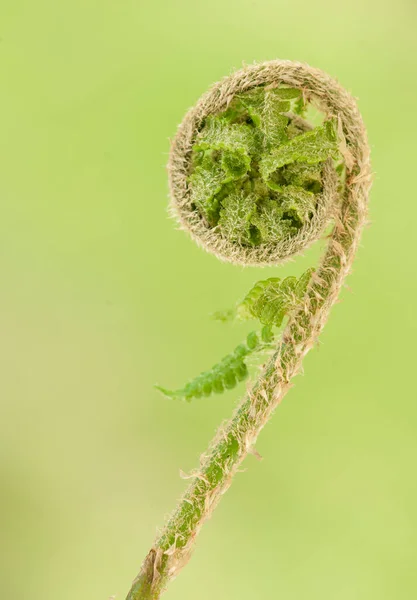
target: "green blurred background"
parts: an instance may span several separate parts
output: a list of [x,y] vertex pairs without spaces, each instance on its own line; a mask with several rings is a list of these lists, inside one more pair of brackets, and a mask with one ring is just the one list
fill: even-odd
[[348,287],[332,314],[319,345],[305,360],[305,377],[300,377],[259,440],[260,464],[252,457],[201,534],[192,561],[168,590],[166,599],[407,600],[417,598],[417,523],[415,341],[417,332],[415,223],[417,16],[415,0],[355,0],[348,2],[269,0],[156,1],[144,0],[0,0],[0,228],[1,500],[2,598],[13,600],[105,600],[112,595],[123,599],[156,531],[184,488],[178,469],[192,470],[220,422],[230,414],[242,390],[188,405],[169,402],[151,388],[155,382],[175,387],[210,365],[240,341],[246,331],[211,322],[210,312],[231,306],[260,277],[298,273],[317,261],[321,248],[316,246],[302,259],[279,270],[244,269],[220,263],[196,247],[167,217],[166,165],[169,142],[185,112],[214,80],[249,62],[278,58],[300,59],[331,73],[356,96],[369,130],[375,175],[371,201],[371,226],[366,232]]

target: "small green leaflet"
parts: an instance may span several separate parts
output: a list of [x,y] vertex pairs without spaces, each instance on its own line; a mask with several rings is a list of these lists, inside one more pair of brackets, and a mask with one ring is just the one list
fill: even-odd
[[257,319],[263,327],[260,332],[254,330],[248,334],[244,343],[240,344],[229,354],[211,368],[190,381],[183,388],[176,390],[171,390],[158,386],[154,386],[167,397],[177,399],[189,401],[203,396],[207,397],[214,393],[220,393],[225,390],[234,388],[240,382],[247,378],[249,374],[247,360],[252,355],[261,355],[272,348],[277,335],[273,328],[280,327],[284,318],[300,305],[312,276],[314,269],[309,269],[300,278],[290,277],[282,279],[275,277],[257,282],[241,302],[232,310],[217,313],[213,316],[218,320],[223,321]]

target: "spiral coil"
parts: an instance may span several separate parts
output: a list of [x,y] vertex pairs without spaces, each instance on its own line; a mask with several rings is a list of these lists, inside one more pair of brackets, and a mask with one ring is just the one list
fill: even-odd
[[[292,377],[300,371],[304,356],[312,348],[328,318],[329,312],[351,267],[367,215],[368,194],[371,184],[369,150],[365,128],[353,97],[327,74],[301,63],[275,60],[269,62],[247,66],[215,84],[186,115],[172,144],[169,166],[171,208],[181,225],[204,248],[224,260],[246,265],[277,264],[302,251],[320,236],[329,219],[334,224],[325,251],[319,265],[304,283],[304,297],[290,317],[275,351],[252,388],[242,400],[229,422],[220,428],[208,451],[202,457],[199,468],[193,475],[192,482],[150,550],[126,600],[157,600],[170,579],[174,577],[188,560],[196,537],[203,523],[211,514],[247,454],[253,447],[260,432],[290,387]],[[344,163],[345,173],[343,180],[336,180],[330,166],[323,189],[326,199],[323,215],[317,210],[315,226],[284,242],[263,246],[247,247],[231,242],[214,228],[210,229],[192,205],[189,186],[190,168],[193,145],[206,117],[223,110],[236,95],[257,86],[287,86],[301,90],[304,98],[323,112],[325,119],[335,119],[339,151]],[[261,309],[263,305],[255,305],[256,293],[249,306]]]

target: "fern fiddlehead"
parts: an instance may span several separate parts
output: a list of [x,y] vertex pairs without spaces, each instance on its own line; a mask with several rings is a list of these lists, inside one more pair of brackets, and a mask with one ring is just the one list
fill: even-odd
[[[366,132],[355,102],[348,92],[326,74],[304,64],[287,61],[272,61],[246,67],[214,85],[186,115],[173,142],[169,164],[172,210],[182,226],[196,242],[223,260],[245,265],[276,265],[301,252],[321,236],[327,225],[333,224],[326,250],[317,268],[306,272],[301,278],[270,278],[256,284],[235,310],[217,315],[220,319],[254,318],[263,326],[260,333],[252,332],[244,343],[214,367],[176,392],[161,389],[168,396],[189,399],[233,386],[247,375],[246,360],[251,353],[274,347],[252,388],[244,397],[228,423],[222,427],[201,460],[190,485],[148,554],[126,600],[157,600],[170,579],[176,576],[189,557],[195,538],[205,520],[209,517],[247,453],[251,451],[259,433],[289,388],[291,379],[300,369],[304,356],[312,347],[324,325],[352,263],[366,218],[371,175]],[[319,109],[325,118],[322,124],[312,128],[306,117],[309,104]],[[276,330],[286,317],[287,321],[280,336]]]

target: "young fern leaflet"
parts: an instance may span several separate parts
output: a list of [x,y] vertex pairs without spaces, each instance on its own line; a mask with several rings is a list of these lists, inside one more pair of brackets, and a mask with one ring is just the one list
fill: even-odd
[[263,326],[260,332],[252,331],[247,335],[245,342],[238,345],[233,352],[227,355],[211,368],[190,381],[183,388],[176,390],[169,390],[160,386],[154,386],[167,397],[181,400],[190,401],[195,398],[207,397],[214,393],[221,393],[225,390],[232,389],[240,382],[246,379],[249,374],[247,361],[250,356],[258,356],[273,348],[276,335],[273,328],[280,327],[285,317],[298,307],[304,295],[314,269],[309,269],[298,278],[291,276],[282,280],[277,277],[259,281],[255,284],[242,301],[236,305],[235,309],[223,312],[215,313],[214,318],[223,321],[256,319]]

